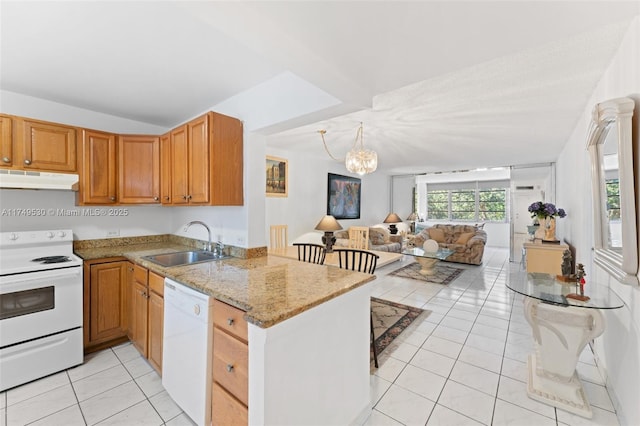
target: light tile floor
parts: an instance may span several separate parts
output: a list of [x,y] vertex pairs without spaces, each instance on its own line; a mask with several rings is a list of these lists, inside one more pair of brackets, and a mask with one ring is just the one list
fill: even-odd
[[504,286],[508,278],[526,274],[518,263],[509,263],[507,249],[486,249],[482,266],[456,265],[467,270],[446,287],[389,276],[389,272],[412,261],[405,257],[400,264],[379,269],[372,296],[430,310],[431,314],[420,323],[411,326],[379,356],[380,368],[371,375],[371,403],[374,409],[366,425],[566,425],[619,425],[614,408],[595,363],[591,348],[587,346],[581,356],[577,368],[594,413],[593,419],[589,420],[532,400],[526,394],[526,360],[533,347],[531,329],[524,317],[521,297]]
[[[371,402],[374,409],[365,425],[617,425],[618,421],[612,404],[588,346],[583,353],[577,368],[593,408],[594,418],[589,420],[529,399],[526,394],[526,358],[532,349],[531,331],[523,316],[521,298],[506,288],[505,283],[509,274],[523,274],[519,264],[508,263],[508,250],[487,249],[482,266],[457,265],[467,270],[446,287],[387,275],[392,271],[414,260],[409,258],[379,269],[373,287],[373,296],[431,310],[430,316],[406,331],[380,355],[380,368],[371,375]],[[161,385],[160,377],[129,343],[86,356],[84,365],[0,393],[0,426],[35,425],[57,426],[90,425],[193,425],[190,420],[171,399]]]

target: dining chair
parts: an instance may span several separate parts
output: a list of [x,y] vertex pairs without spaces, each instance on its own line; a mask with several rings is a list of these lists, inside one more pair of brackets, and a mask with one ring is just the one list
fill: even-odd
[[[369,251],[346,248],[342,248],[333,250],[338,258],[339,268],[372,274],[374,274],[379,256]],[[372,312],[370,310],[370,335],[371,347],[373,354],[375,367],[378,368],[378,364],[377,351],[375,345],[375,341]]]
[[288,243],[288,225],[270,225],[270,248],[275,249],[283,248],[287,247]]
[[320,264],[320,265],[324,264],[326,254],[326,250],[325,246],[317,244],[311,243],[293,243],[293,246],[297,247],[298,255],[298,260],[311,263]]
[[348,248],[368,250],[369,246],[369,227],[351,226],[348,231],[349,237]]

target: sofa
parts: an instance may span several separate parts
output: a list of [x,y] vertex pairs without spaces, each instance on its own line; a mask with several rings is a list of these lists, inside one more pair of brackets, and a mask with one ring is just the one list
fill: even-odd
[[440,248],[445,248],[455,251],[445,261],[479,265],[482,263],[482,259],[487,238],[486,232],[479,227],[469,225],[437,224],[433,226],[422,230],[406,243],[410,246],[421,247],[426,240],[431,239],[435,240],[438,244]]
[[[375,225],[369,228],[369,250],[400,253],[402,249],[402,236],[398,235],[391,235],[386,226]],[[348,230],[335,231],[334,234],[336,241],[333,247],[348,247],[349,239]]]

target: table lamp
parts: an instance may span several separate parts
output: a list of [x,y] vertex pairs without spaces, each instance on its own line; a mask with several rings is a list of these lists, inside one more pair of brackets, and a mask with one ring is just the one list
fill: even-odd
[[322,239],[323,244],[325,244],[327,253],[333,252],[333,244],[335,243],[336,239],[333,234],[333,231],[344,229],[342,227],[332,215],[325,215],[321,220],[314,229],[324,231],[324,235]]
[[390,234],[394,235],[398,233],[398,230],[395,224],[397,223],[401,223],[402,219],[395,213],[391,213],[387,215],[388,216],[384,219],[383,223],[389,223],[389,230]]

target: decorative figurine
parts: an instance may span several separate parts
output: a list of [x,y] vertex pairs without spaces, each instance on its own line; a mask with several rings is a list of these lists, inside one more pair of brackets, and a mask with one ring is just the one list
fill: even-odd
[[590,300],[590,297],[584,295],[584,287],[586,283],[585,277],[586,275],[583,264],[579,263],[576,269],[576,293],[569,294],[565,297],[582,301],[586,301]]
[[562,274],[564,276],[568,276],[571,274],[571,270],[572,256],[570,251],[566,249],[563,253],[561,268]]

